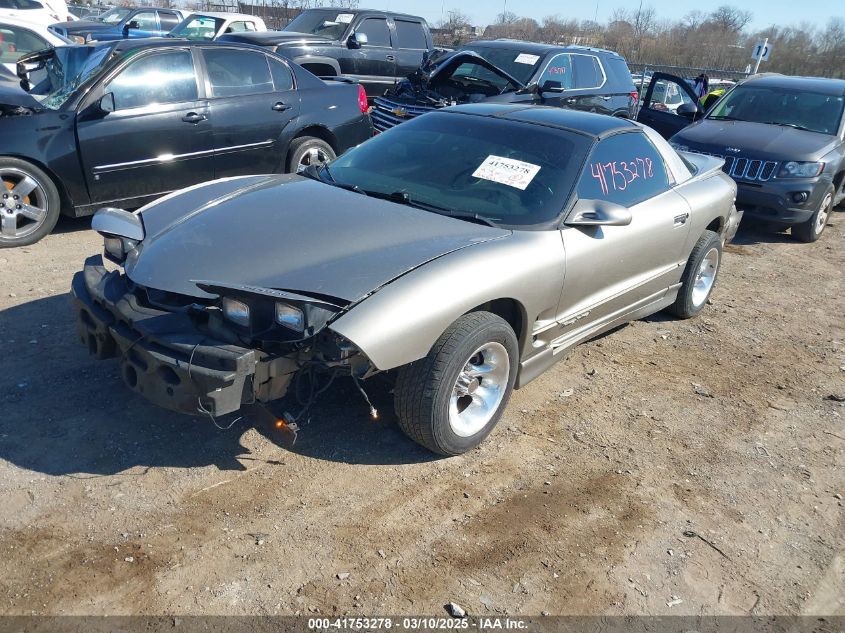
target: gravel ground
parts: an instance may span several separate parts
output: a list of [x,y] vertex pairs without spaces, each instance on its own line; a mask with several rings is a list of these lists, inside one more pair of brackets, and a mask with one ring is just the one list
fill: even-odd
[[498,428],[481,448],[459,458],[435,459],[398,431],[384,382],[369,388],[383,416],[375,423],[352,385],[341,382],[316,408],[295,442],[252,410],[229,429],[157,409],[122,386],[115,361],[95,362],[76,338],[67,292],[72,275],[102,243],[83,220],[61,222],[58,232],[32,247],[0,251],[0,506],[0,614],[444,614],[443,605],[453,600],[472,614],[845,614],[845,404],[830,398],[845,395],[845,213],[839,211],[821,241],[809,245],[745,228],[728,250],[711,304],[697,320],[676,321],[660,315],[628,325],[577,349],[548,373],[516,393]]

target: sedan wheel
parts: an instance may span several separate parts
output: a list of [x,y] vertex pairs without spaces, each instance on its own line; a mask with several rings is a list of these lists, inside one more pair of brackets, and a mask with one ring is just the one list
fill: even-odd
[[318,167],[334,159],[336,156],[331,146],[323,140],[312,137],[303,137],[295,140],[291,143],[288,157],[287,170],[290,173],[300,173],[311,166]]
[[52,230],[58,218],[59,212],[59,196],[51,180],[40,170],[18,159],[0,158],[0,247],[24,246],[38,241]]
[[517,338],[511,326],[499,316],[488,312],[474,312],[462,316],[442,334],[426,357],[399,369],[395,391],[395,407],[400,427],[409,437],[434,452],[444,455],[458,455],[478,446],[494,428],[506,407],[515,381],[518,358]]
[[477,349],[468,359],[455,382],[450,401],[449,416],[450,427],[455,434],[461,437],[469,437],[477,433],[486,426],[498,410],[507,390],[510,371],[509,354],[501,343],[491,342]]
[[721,260],[722,244],[719,234],[706,229],[698,240],[691,253],[681,279],[681,284],[676,300],[667,310],[679,318],[686,319],[697,315],[703,310],[716,282]]

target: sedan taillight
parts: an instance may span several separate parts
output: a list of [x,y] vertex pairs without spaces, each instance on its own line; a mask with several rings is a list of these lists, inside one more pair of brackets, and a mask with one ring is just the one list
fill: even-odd
[[358,105],[361,112],[363,114],[367,113],[368,109],[368,104],[366,92],[363,86],[359,84],[358,89]]

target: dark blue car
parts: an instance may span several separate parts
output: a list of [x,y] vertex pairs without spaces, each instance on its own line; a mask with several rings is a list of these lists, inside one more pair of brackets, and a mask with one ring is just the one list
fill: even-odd
[[51,30],[77,43],[87,43],[93,41],[110,41],[120,39],[158,37],[166,35],[188,14],[184,11],[173,9],[115,7],[89,20],[82,20],[71,22],[61,22],[51,25]]

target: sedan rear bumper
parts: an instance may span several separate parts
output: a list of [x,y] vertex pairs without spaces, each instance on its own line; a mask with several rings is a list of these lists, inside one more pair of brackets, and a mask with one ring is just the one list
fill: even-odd
[[71,289],[78,334],[91,353],[99,359],[120,357],[122,379],[128,386],[158,406],[186,414],[209,413],[216,416],[236,411],[243,405],[256,400],[255,376],[260,364],[260,352],[214,340],[197,329],[187,313],[164,311],[141,305],[129,288],[125,277],[117,271],[107,272],[99,255],[87,259],[83,270],[74,276]]

